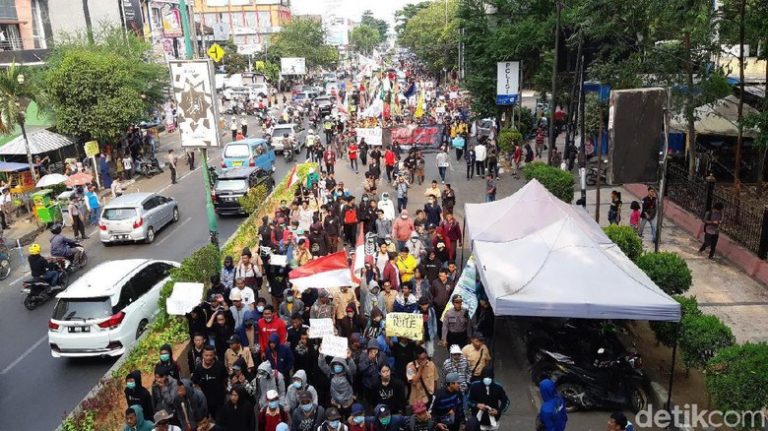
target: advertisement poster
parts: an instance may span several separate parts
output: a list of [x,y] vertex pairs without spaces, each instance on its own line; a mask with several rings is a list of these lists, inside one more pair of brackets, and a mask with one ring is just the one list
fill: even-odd
[[302,75],[306,74],[305,58],[281,58],[281,75]]
[[121,0],[121,5],[123,13],[124,23],[126,29],[134,33],[138,37],[144,38],[144,26],[141,5],[139,0]]
[[179,37],[183,36],[183,32],[181,22],[180,12],[177,8],[167,5],[162,7],[162,19],[163,33],[165,37]]
[[214,98],[213,69],[211,60],[175,60],[169,62],[171,77],[171,84],[177,108],[178,125],[181,133],[181,141],[182,147],[214,147],[219,146],[219,138],[217,116],[217,104]]

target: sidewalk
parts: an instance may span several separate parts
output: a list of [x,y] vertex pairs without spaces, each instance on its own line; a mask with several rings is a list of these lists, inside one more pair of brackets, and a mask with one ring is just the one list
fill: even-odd
[[[699,256],[698,252],[701,242],[671,220],[665,217],[663,223],[660,250],[678,253],[688,264],[693,276],[693,285],[686,294],[695,296],[704,312],[718,317],[731,328],[738,343],[768,341],[768,292],[761,283],[752,278],[735,264],[717,253],[714,260],[707,259],[706,253]],[[607,216],[610,200],[610,191],[615,189],[622,193],[622,224],[627,224],[629,219],[629,203],[634,200],[640,201],[641,197],[636,196],[623,187],[612,187],[601,188],[600,226],[608,225]],[[594,216],[596,191],[591,189],[587,193],[587,211]],[[646,250],[653,250],[654,245],[647,233],[643,243]]]

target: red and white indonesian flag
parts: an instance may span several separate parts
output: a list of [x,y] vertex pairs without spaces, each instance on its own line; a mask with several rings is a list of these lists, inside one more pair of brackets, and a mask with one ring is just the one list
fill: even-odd
[[308,288],[333,288],[343,286],[350,286],[358,284],[354,279],[351,269],[348,263],[347,253],[344,251],[321,257],[310,262],[293,270],[289,274],[289,279],[293,286],[300,292]]
[[355,275],[361,274],[361,270],[364,268],[366,255],[365,254],[365,244],[364,225],[361,221],[358,225],[358,233],[356,241],[355,250],[355,256],[353,262],[353,271]]
[[290,174],[286,188],[290,188],[299,178],[298,177],[297,166],[299,165],[294,165]]

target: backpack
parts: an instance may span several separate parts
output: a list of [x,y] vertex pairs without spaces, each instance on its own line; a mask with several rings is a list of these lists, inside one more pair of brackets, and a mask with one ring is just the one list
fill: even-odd
[[358,221],[357,216],[357,212],[355,208],[350,208],[344,211],[344,224],[356,224]]

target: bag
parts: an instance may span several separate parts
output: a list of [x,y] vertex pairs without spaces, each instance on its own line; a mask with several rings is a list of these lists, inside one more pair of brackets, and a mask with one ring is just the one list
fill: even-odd
[[[477,369],[482,360],[484,350],[481,350],[481,352],[477,362],[473,368],[471,373],[471,377],[475,375],[475,372]],[[468,311],[467,312],[468,314]]]
[[354,209],[349,209],[345,211],[344,216],[344,224],[355,224],[358,222],[357,217],[356,210]]
[[434,399],[434,397],[432,393],[430,393],[425,384],[423,377],[420,376],[420,382],[428,398],[428,402],[426,404],[427,406],[431,406],[432,402]]

